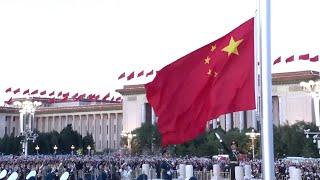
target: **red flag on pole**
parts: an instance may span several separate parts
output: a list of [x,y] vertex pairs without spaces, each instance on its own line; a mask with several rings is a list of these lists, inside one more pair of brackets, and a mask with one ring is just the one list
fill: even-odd
[[62,95],[62,91],[60,91],[57,96],[60,97]]
[[143,76],[144,74],[144,70],[142,70],[142,71],[138,73],[137,77]]
[[275,61],[274,59],[273,65],[277,64],[281,62],[281,56],[279,56]]
[[147,77],[151,75],[153,75],[153,70],[152,70],[146,74],[146,78]]
[[35,90],[31,92],[31,95],[37,94],[38,92],[38,90]]
[[19,92],[20,92],[20,88],[17,89],[13,91],[14,93],[15,94]]
[[121,96],[120,96],[116,98],[116,100],[117,102],[121,100]]
[[303,54],[305,55],[300,55],[299,58],[299,60],[309,60],[309,54]]
[[9,100],[5,101],[6,104],[11,105],[13,103],[12,98],[12,96]]
[[24,91],[23,94],[24,95],[29,93],[29,89],[28,89]]
[[41,92],[40,91],[40,95],[45,95],[46,94],[46,90],[45,90]]
[[315,62],[319,61],[319,58],[317,54],[316,56],[315,56],[311,58],[310,59],[311,62]]
[[108,94],[104,96],[102,100],[105,101],[107,100],[108,97],[109,99],[110,93],[108,93]]
[[118,77],[118,81],[119,80],[125,77],[125,72],[124,72]]
[[77,93],[73,95],[72,98],[73,99],[77,98],[78,97],[78,93]]
[[161,135],[162,145],[179,144],[186,142],[195,138],[199,135],[204,132],[208,121],[226,113],[255,109],[254,72],[254,19],[252,18],[221,38],[179,59],[160,70],[153,81],[145,85],[147,99],[158,117],[158,128]]
[[12,88],[11,90],[11,87],[5,90],[6,93],[11,92]]
[[55,103],[55,97],[51,98],[48,100],[48,104],[49,103],[52,104],[50,103]]
[[65,102],[68,100],[68,96],[63,96],[63,99],[60,101]]
[[132,72],[127,78],[127,80],[130,80],[134,78],[134,72]]
[[54,91],[50,93],[49,96],[53,96],[55,93],[55,91]]
[[289,57],[285,60],[286,62],[287,63],[295,61],[294,60],[294,55],[293,55]]

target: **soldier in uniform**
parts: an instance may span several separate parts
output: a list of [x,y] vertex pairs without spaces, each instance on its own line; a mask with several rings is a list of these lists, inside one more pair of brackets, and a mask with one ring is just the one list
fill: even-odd
[[235,167],[238,166],[239,166],[239,161],[240,151],[238,149],[238,144],[237,142],[233,140],[231,143],[230,147],[227,146],[217,133],[215,133],[216,137],[220,140],[219,141],[227,153],[228,153],[229,157],[229,164],[231,175],[231,180],[235,180]]
[[170,162],[169,164],[167,157],[168,159],[169,154],[168,154],[167,150],[163,150],[162,154],[164,159],[162,160],[160,164],[160,168],[161,178],[165,180],[172,180],[171,167]]

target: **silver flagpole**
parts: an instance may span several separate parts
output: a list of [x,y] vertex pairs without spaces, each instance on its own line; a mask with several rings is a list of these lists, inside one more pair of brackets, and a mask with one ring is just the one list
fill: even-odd
[[260,44],[261,42],[261,73],[262,79],[261,77],[262,83],[262,113],[261,126],[262,134],[261,138],[262,144],[262,171],[264,180],[270,180],[275,179],[274,168],[274,155],[273,132],[273,127],[272,104],[272,86],[271,63],[271,18],[270,14],[271,0],[259,0],[258,4],[260,4],[258,10],[260,18],[261,39]]

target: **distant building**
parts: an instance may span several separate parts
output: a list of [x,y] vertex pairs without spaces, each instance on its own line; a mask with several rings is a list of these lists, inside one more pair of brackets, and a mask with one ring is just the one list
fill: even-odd
[[[145,122],[156,123],[157,118],[146,98],[145,93],[144,85],[126,85],[121,89],[116,90],[123,95],[123,103],[117,103],[87,102],[84,101],[78,102],[69,102],[49,104],[47,98],[33,99],[44,103],[37,110],[35,114],[35,128],[41,132],[60,131],[69,124],[84,137],[88,133],[93,135],[97,152],[106,149],[120,149],[121,134],[129,133],[140,126]],[[272,89],[273,119],[276,126],[288,124],[288,126],[300,121],[310,122],[315,123],[315,113],[319,113],[319,110],[315,112],[312,97],[302,89],[299,84],[302,81],[307,81],[311,80],[318,81],[320,80],[319,72],[313,71],[301,71],[299,72],[277,73],[272,75],[272,81],[273,85]],[[208,122],[208,128],[215,128],[219,125],[227,131],[233,128],[238,128],[242,130],[249,128],[259,129],[260,124],[260,120],[255,111],[244,111],[226,114],[221,116],[217,119]],[[20,130],[18,109],[11,107],[0,107],[0,137],[12,133],[18,137]],[[259,104],[262,100],[258,91],[257,106],[258,114],[261,108]]]

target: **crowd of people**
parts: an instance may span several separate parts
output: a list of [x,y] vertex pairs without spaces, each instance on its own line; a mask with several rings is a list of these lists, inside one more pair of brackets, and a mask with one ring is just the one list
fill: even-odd
[[[154,156],[135,156],[103,155],[86,156],[66,155],[56,156],[40,155],[38,156],[30,156],[26,158],[19,156],[0,156],[0,172],[4,169],[8,171],[7,176],[14,172],[19,173],[19,179],[25,179],[28,173],[33,170],[37,172],[36,179],[43,180],[59,179],[62,174],[67,171],[70,174],[69,179],[80,179],[91,180],[95,179],[100,180],[110,179],[114,180],[123,179],[131,179],[136,178],[141,172],[142,164],[149,164],[154,172],[153,177],[158,178],[170,179],[174,177],[178,177],[179,164],[188,164],[193,165],[194,172],[211,172],[214,164],[219,164],[222,172],[226,172],[230,171],[230,164],[229,159],[223,158],[178,157]],[[275,162],[275,170],[277,179],[285,179],[289,177],[289,167],[292,166],[299,168],[302,170],[303,179],[320,179],[320,161],[316,159],[311,159],[302,161],[279,160]],[[240,162],[240,165],[250,164],[252,168],[252,177],[260,178],[261,174],[261,161],[257,160],[246,160]]]

